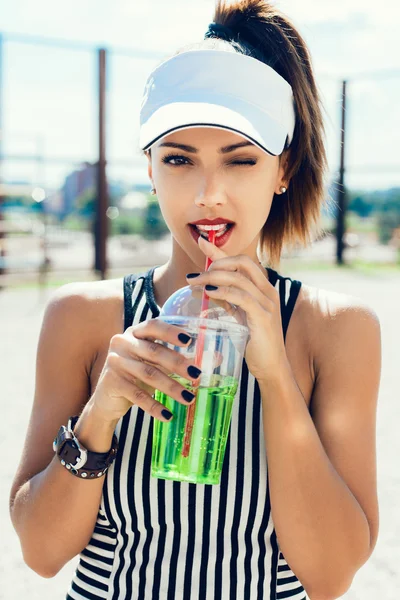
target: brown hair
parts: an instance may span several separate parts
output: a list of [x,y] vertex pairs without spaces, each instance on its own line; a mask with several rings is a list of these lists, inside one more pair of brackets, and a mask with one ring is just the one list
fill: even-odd
[[291,21],[267,0],[217,0],[213,22],[227,27],[234,32],[237,40],[221,39],[217,33],[201,42],[180,48],[175,54],[194,49],[207,48],[224,49],[249,55],[269,65],[289,83],[293,90],[296,118],[294,136],[287,153],[286,177],[289,181],[287,192],[281,195],[274,195],[270,212],[261,232],[260,247],[265,262],[275,268],[279,266],[283,246],[294,247],[299,243],[305,247],[322,232],[320,218],[325,192],[324,178],[327,167],[327,162],[324,144],[324,130],[321,101],[314,77],[309,52],[304,40]]

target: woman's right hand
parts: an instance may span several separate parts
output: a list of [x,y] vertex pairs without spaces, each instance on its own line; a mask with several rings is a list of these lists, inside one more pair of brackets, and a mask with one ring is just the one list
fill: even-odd
[[[151,396],[154,389],[160,390],[184,405],[190,405],[194,398],[192,394],[167,374],[174,373],[190,381],[197,379],[201,372],[194,364],[183,355],[154,341],[159,340],[178,346],[187,346],[191,340],[183,329],[156,319],[151,319],[126,329],[125,333],[115,335],[111,338],[107,357],[90,404],[96,408],[96,412],[106,421],[114,422],[120,419],[133,405],[137,405],[153,417],[165,422],[170,420],[161,413],[166,408]],[[184,342],[178,338],[182,334],[189,338]]]

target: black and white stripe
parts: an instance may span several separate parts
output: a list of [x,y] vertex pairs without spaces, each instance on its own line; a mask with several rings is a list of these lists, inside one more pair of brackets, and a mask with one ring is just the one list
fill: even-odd
[[[306,593],[279,550],[270,508],[265,445],[262,421],[262,408],[258,384],[244,362],[237,395],[234,402],[220,485],[203,485],[151,478],[152,425],[153,419],[141,409],[133,407],[118,424],[119,451],[116,459],[106,476],[101,507],[91,541],[83,552],[67,598],[71,599],[142,600],[275,600],[280,599],[307,600]],[[125,277],[125,328],[159,315],[152,287],[153,268],[146,275]],[[301,284],[270,271],[270,282],[279,286],[284,337]]]
[[279,551],[277,582],[277,591],[276,598],[277,600],[289,598],[292,600],[303,600],[307,597],[304,589],[297,578],[291,570],[282,553]]

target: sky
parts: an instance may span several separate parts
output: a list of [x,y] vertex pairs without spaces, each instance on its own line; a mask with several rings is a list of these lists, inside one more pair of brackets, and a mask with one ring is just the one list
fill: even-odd
[[[146,162],[137,152],[140,101],[145,81],[152,68],[177,48],[193,41],[201,40],[213,16],[214,0],[155,0],[138,2],[133,0],[70,0],[66,3],[43,0],[0,0],[0,26],[3,36],[2,102],[3,152],[8,155],[44,155],[54,162],[5,160],[2,176],[8,179],[30,181],[34,184],[48,186],[60,185],[75,163],[81,160],[95,160],[97,123],[96,90],[96,47],[103,46],[110,50],[108,59],[109,73],[107,97],[107,131],[109,170],[110,177],[143,183],[147,181]],[[341,79],[348,78],[346,177],[348,187],[364,189],[386,188],[400,184],[400,113],[397,100],[400,94],[400,56],[397,43],[400,6],[393,0],[283,0],[273,3],[292,19],[310,47],[317,82],[324,102],[329,164],[333,175],[338,166],[339,156]],[[83,47],[78,49],[16,42],[16,34],[77,42]],[[143,58],[142,52],[153,53],[153,58]],[[131,56],[124,55],[124,50],[131,49]]]

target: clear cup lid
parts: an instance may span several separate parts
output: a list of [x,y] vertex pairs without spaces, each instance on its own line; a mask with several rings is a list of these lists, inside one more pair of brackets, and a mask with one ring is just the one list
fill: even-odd
[[160,317],[189,318],[220,322],[221,324],[242,326],[247,328],[247,320],[245,311],[239,307],[224,300],[218,300],[214,298],[208,297],[208,308],[202,311],[202,304],[203,286],[187,286],[178,290],[167,299],[160,311]]

